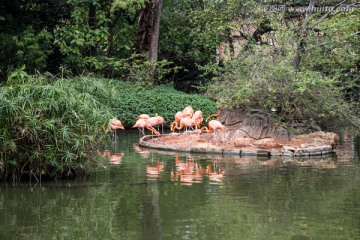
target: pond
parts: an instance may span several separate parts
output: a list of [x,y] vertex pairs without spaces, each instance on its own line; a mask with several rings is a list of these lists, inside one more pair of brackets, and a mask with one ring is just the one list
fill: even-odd
[[87,178],[67,181],[43,182],[39,184],[22,183],[15,186],[7,185],[0,186],[0,239],[360,239],[360,165],[358,151],[350,141],[338,148],[337,154],[324,157],[291,160],[225,157],[154,151],[137,146],[138,135],[136,131],[127,130],[118,133],[116,142],[107,147],[108,151],[99,148],[98,165]]

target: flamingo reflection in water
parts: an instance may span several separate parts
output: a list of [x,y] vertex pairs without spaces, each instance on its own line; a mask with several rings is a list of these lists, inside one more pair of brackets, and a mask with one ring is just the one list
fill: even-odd
[[218,163],[217,159],[213,158],[212,159],[213,165],[208,165],[206,169],[206,173],[208,174],[209,178],[210,184],[216,184],[220,182],[223,179],[225,171],[220,169],[218,165]]
[[102,153],[99,149],[98,151],[98,155],[102,158],[108,157],[109,161],[109,163],[114,165],[118,165],[122,163],[122,158],[124,157],[125,153],[125,152],[116,153],[112,153],[108,150],[106,150]]
[[188,157],[184,162],[180,160],[178,155],[176,155],[175,160],[175,171],[173,170],[171,174],[172,181],[176,183],[178,182],[182,185],[191,185],[195,183],[203,182],[204,176],[208,175],[209,177],[210,183],[216,183],[220,182],[224,175],[224,171],[221,171],[219,167],[216,164],[212,165],[208,165],[205,169],[191,157]]
[[148,150],[142,149],[139,144],[135,143],[133,145],[133,149],[138,153],[139,153],[141,157],[146,158],[148,158],[150,154],[150,151]]
[[161,172],[164,172],[164,163],[162,162],[157,162],[155,163],[147,164],[146,169],[147,176],[149,179],[150,180],[155,180],[159,177]]

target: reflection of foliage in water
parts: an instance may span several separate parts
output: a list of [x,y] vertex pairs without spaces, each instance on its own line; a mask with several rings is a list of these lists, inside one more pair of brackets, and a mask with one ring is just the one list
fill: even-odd
[[[360,196],[360,166],[355,162],[351,167],[338,164],[336,168],[324,168],[320,165],[306,165],[305,167],[280,165],[276,160],[273,165],[266,159],[255,159],[255,165],[250,158],[219,158],[217,163],[226,173],[220,185],[210,184],[207,180],[188,186],[171,183],[171,170],[175,169],[175,155],[169,155],[152,152],[145,158],[133,149],[133,143],[138,141],[138,134],[134,130],[131,135],[126,131],[118,134],[117,145],[106,148],[125,153],[121,165],[106,165],[107,168],[100,168],[85,181],[44,183],[42,187],[31,189],[27,187],[9,188],[1,188],[0,206],[3,210],[0,220],[3,224],[0,239],[49,239],[49,236],[61,239],[162,239],[197,239],[292,239],[299,237],[314,239],[333,239],[338,236],[348,239],[355,239],[359,237],[358,227],[360,218],[358,200]],[[146,174],[146,165],[154,166],[158,162],[164,163],[164,171],[160,173],[156,180],[149,180]],[[198,158],[192,155],[203,168],[214,165],[210,158],[202,156]],[[300,162],[328,162],[329,158],[304,159]],[[186,160],[182,155],[179,160]]]

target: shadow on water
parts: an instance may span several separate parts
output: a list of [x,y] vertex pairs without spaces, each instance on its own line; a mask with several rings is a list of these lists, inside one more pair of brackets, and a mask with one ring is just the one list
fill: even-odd
[[97,163],[88,178],[69,181],[47,182],[32,188],[25,184],[21,187],[1,186],[0,205],[1,213],[0,239],[186,239],[360,239],[360,209],[360,182],[359,149],[349,142],[338,148],[336,155],[298,159],[266,158],[245,158],[226,156],[180,153],[159,151],[138,147],[138,131],[117,132],[117,141],[101,145],[96,153]]

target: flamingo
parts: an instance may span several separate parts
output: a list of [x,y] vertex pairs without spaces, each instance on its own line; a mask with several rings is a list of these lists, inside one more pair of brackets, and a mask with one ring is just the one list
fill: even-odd
[[192,126],[195,125],[195,120],[191,118],[187,117],[185,117],[181,119],[180,118],[180,122],[179,126],[175,125],[173,127],[173,131],[175,131],[175,129],[181,130],[184,126],[185,127],[187,131],[187,128]]
[[175,118],[174,122],[171,123],[170,128],[172,132],[174,128],[174,126],[176,126],[181,119],[185,117],[184,113],[181,111],[180,111],[175,114]]
[[122,124],[120,120],[116,118],[112,118],[109,122],[108,129],[105,131],[108,132],[113,130],[113,138],[115,138],[116,130],[119,129],[125,130],[125,129]]
[[[158,119],[158,125],[160,125],[161,123],[162,129],[162,134],[164,134],[163,128],[163,124],[166,123],[166,122],[163,117],[159,116],[156,112],[155,117],[156,118]],[[159,129],[158,130],[159,132]]]
[[138,116],[137,115],[136,120],[143,119],[148,119],[151,117],[147,114],[142,114]]
[[144,129],[145,128],[147,123],[146,119],[138,119],[133,127],[132,125],[132,129],[133,128],[137,127],[144,137],[145,134]]
[[185,116],[187,116],[191,118],[193,116],[194,112],[193,108],[190,106],[188,106],[184,108],[182,112],[183,112]]
[[206,122],[208,122],[210,118],[215,117],[217,117],[216,121],[217,120],[221,119],[220,118],[221,110],[222,109],[218,108],[218,113],[216,114],[212,114],[208,117],[206,118]]
[[201,128],[201,132],[205,130],[209,133],[213,132],[214,131],[219,129],[219,130],[223,131],[224,129],[224,125],[223,125],[217,120],[211,120],[210,122],[209,120],[208,127],[205,127]]
[[199,129],[203,120],[203,112],[199,110],[197,111],[196,111],[192,117],[192,118],[195,122],[195,126],[197,130],[198,127]]
[[121,121],[116,118],[112,118],[109,122],[109,125],[107,131],[108,133],[111,130],[115,130],[120,129],[124,130],[125,129],[122,124]]
[[[157,125],[159,121],[156,117],[152,117],[148,119],[141,119],[137,120],[137,121],[133,127],[133,128],[137,127],[143,135],[145,135],[144,128],[145,128],[149,130],[157,135],[161,134],[153,127],[153,126]],[[142,131],[140,130],[141,128],[142,130]]]
[[153,127],[160,124],[159,118],[155,117],[151,117],[148,119],[146,119],[146,123],[145,128],[149,130],[156,135],[160,135],[160,133]]
[[216,137],[217,133],[216,135],[217,130],[219,130],[223,131],[224,130],[224,126],[217,120],[211,120],[210,122],[209,120],[208,127],[204,127],[200,129],[201,131],[202,132],[206,130],[208,133],[212,133],[214,130],[214,134],[215,136],[213,137]]
[[[191,118],[187,117],[183,117],[185,118],[180,119],[180,123],[179,126],[175,125],[174,126],[173,131],[175,131],[175,129],[181,130],[184,126],[186,128],[186,132],[188,127],[191,127],[195,125],[195,120]],[[186,146],[187,144],[187,135],[186,137]]]

